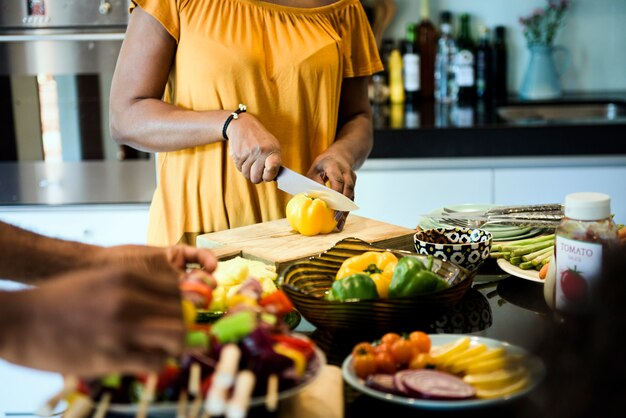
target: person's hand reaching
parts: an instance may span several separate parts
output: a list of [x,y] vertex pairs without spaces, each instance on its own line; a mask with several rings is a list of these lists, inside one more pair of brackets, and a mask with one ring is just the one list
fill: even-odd
[[88,377],[116,372],[127,373],[139,373],[160,370],[167,358],[180,355],[183,349],[185,329],[182,317],[181,299],[176,272],[156,269],[150,272],[128,267],[111,266],[82,270],[56,277],[37,288],[3,295],[14,308],[15,317],[8,329],[3,329],[3,355],[8,360],[25,366]]

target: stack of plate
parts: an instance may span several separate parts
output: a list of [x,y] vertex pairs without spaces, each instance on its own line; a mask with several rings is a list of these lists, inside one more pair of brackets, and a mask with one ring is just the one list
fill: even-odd
[[[509,241],[527,238],[535,236],[543,232],[544,228],[510,226],[504,225],[488,225],[482,228],[492,233],[493,237],[493,241]],[[447,206],[446,208],[460,212],[487,210],[497,205],[490,204],[463,204]],[[439,228],[446,227],[453,227],[439,220],[427,217],[422,217],[419,222],[419,226],[423,229]],[[443,208],[439,208],[431,212],[434,216],[443,213]]]

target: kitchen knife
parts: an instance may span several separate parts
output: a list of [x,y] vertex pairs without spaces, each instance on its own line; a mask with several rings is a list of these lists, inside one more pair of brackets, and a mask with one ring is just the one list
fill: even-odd
[[294,195],[301,193],[306,193],[309,197],[319,198],[325,201],[330,208],[339,211],[353,211],[360,208],[354,202],[346,196],[284,166],[281,167],[276,179],[279,189],[289,194]]

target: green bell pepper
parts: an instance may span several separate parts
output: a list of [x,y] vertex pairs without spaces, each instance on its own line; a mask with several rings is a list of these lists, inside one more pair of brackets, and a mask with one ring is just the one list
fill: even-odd
[[389,287],[389,298],[400,297],[413,296],[436,291],[447,288],[449,286],[447,282],[431,271],[432,265],[432,260],[429,258],[429,269],[421,261],[416,258],[407,256],[400,259],[395,268],[393,277]]
[[350,299],[375,299],[379,297],[375,282],[368,274],[356,273],[344,278],[334,281],[330,290],[326,297],[327,300],[332,301],[342,301]]

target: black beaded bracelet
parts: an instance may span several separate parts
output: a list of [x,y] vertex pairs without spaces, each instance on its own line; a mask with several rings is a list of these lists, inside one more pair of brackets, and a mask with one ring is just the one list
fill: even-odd
[[227,140],[229,139],[227,135],[227,128],[230,123],[233,119],[238,119],[240,113],[243,113],[247,111],[247,107],[243,104],[239,104],[238,109],[229,115],[225,122],[222,130],[222,134],[224,139]]

